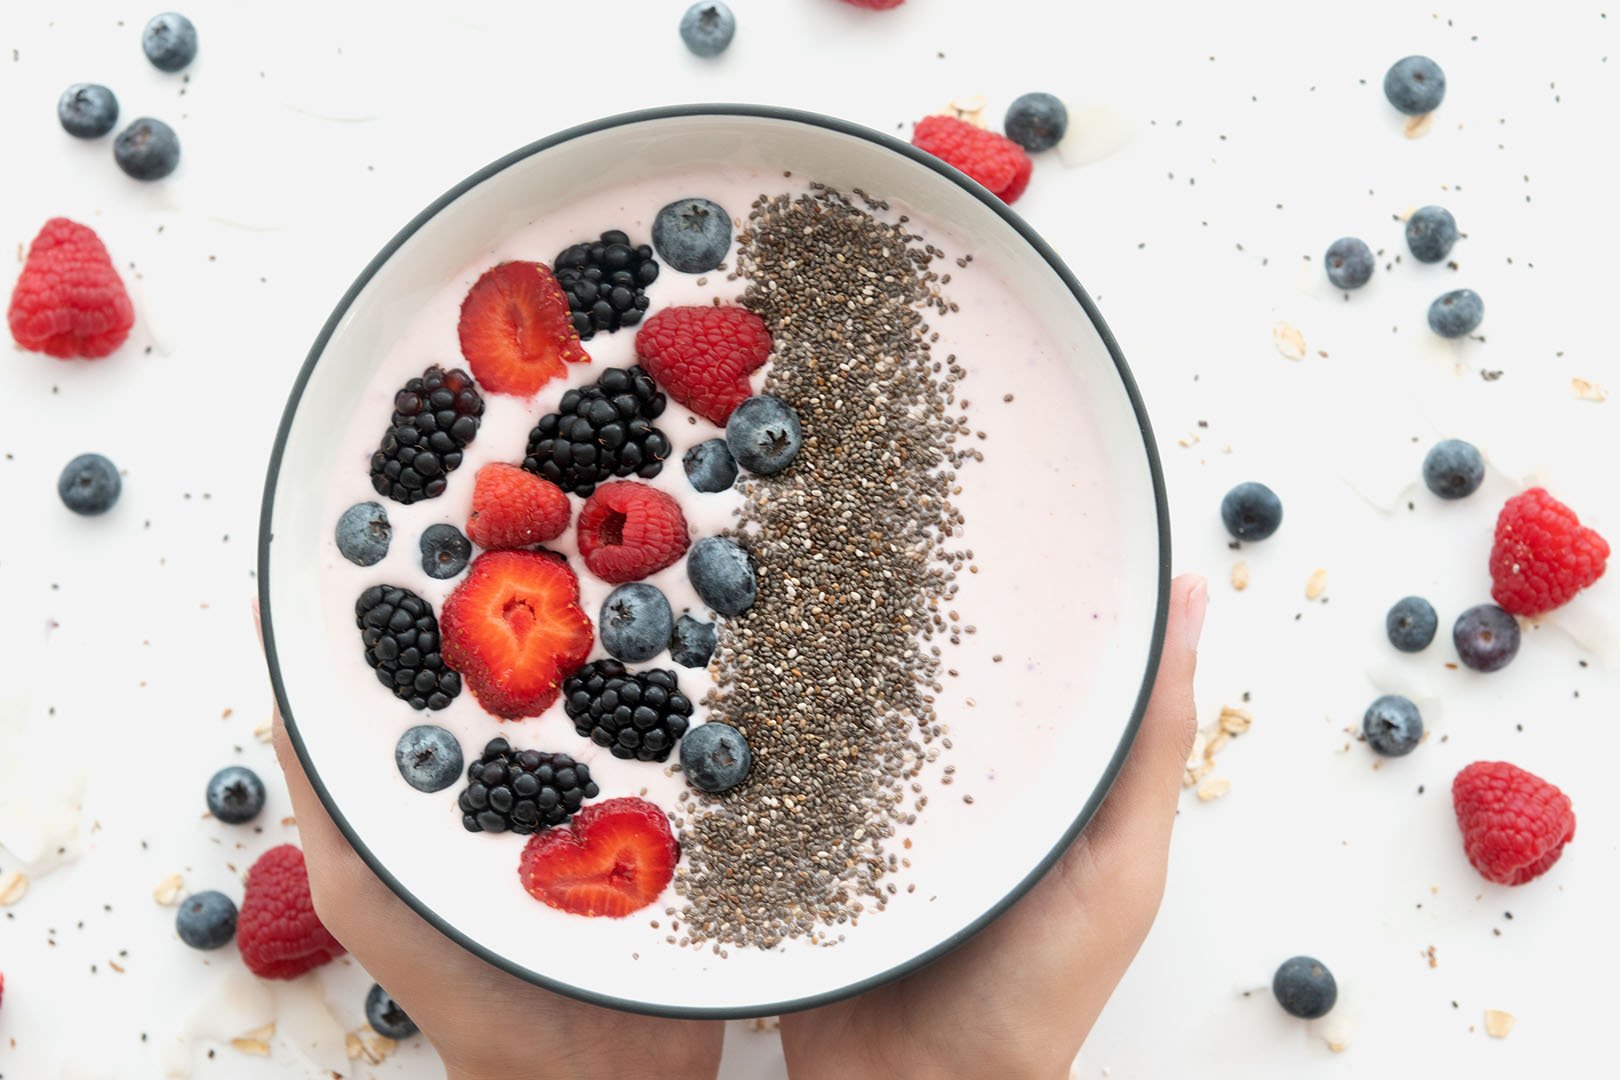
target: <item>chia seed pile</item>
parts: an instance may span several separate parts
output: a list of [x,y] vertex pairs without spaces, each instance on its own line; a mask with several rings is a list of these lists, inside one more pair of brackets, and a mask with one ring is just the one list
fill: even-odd
[[951,743],[933,708],[941,683],[940,637],[960,643],[958,616],[947,611],[957,573],[972,557],[950,545],[964,518],[951,503],[958,467],[983,453],[955,445],[971,433],[953,390],[965,373],[952,355],[936,359],[927,315],[956,310],[938,291],[950,278],[929,268],[944,253],[907,229],[907,219],[882,220],[887,205],[855,190],[856,200],[814,183],[808,194],[761,196],[751,208],[731,277],[748,279],[741,303],[767,321],[775,349],[764,391],[792,403],[803,420],[806,441],[794,467],[780,476],[746,482],[736,539],[751,552],[758,570],[758,601],[745,614],[722,622],[708,716],[740,728],[754,751],[754,767],[746,783],[721,797],[682,793],[676,815],[685,854],[674,885],[685,902],[670,943],[774,947],[792,937],[830,945],[843,937],[835,929],[887,904],[900,886],[885,879],[909,863],[884,845],[928,803],[916,778]]

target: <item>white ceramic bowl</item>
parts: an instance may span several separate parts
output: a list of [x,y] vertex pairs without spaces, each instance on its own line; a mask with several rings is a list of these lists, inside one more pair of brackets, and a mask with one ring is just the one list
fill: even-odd
[[[1168,595],[1169,541],[1163,482],[1145,412],[1122,355],[1093,304],[1053,251],[1003,203],[947,165],[886,135],[822,116],[756,106],[694,104],[612,117],[542,139],[473,174],[411,221],[360,274],[322,329],[292,390],[269,467],[260,531],[260,584],[265,644],[275,690],[297,752],[328,811],[371,869],[425,919],[471,952],[532,982],[581,999],[629,1010],[688,1017],[759,1016],[823,1003],[897,977],[964,941],[1022,894],[1075,836],[1105,794],[1134,735],[1156,670]],[[1087,410],[1073,419],[1092,428],[1109,504],[1094,507],[1088,519],[1111,531],[1112,608],[1095,614],[1113,629],[1075,660],[1090,673],[1060,712],[1014,740],[997,730],[993,711],[952,718],[955,761],[1019,758],[1022,781],[966,810],[957,798],[937,797],[913,829],[920,839],[908,878],[917,888],[854,928],[833,948],[792,943],[771,951],[732,947],[728,957],[667,945],[645,918],[595,920],[563,915],[531,901],[517,886],[515,845],[502,882],[484,882],[460,864],[472,845],[518,839],[467,836],[441,803],[414,795],[392,769],[393,741],[404,727],[358,717],[343,702],[336,666],[357,663],[357,656],[333,656],[323,618],[319,562],[333,532],[326,501],[335,447],[403,318],[487,256],[504,234],[545,214],[563,212],[604,174],[653,176],[713,163],[780,171],[890,198],[939,223],[1000,272],[1065,352]],[[387,767],[337,770],[332,763],[383,760]]]

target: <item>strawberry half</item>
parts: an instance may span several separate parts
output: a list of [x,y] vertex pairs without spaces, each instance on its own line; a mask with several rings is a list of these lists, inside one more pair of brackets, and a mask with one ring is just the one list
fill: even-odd
[[547,552],[505,551],[482,553],[442,607],[440,619],[442,660],[460,674],[486,711],[507,720],[541,715],[557,698],[562,680],[583,665],[595,640],[592,624],[579,605],[578,579],[560,557]]
[[547,381],[565,374],[564,363],[590,362],[571,319],[568,299],[549,267],[537,262],[506,262],[489,269],[478,279],[463,301],[458,328],[461,350],[476,379],[489,392],[532,397]]
[[530,837],[521,856],[519,874],[525,888],[536,899],[559,910],[592,917],[623,917],[654,903],[669,884],[679,857],[679,848],[662,809],[640,798],[624,797],[589,805],[575,814],[567,826],[544,830]]

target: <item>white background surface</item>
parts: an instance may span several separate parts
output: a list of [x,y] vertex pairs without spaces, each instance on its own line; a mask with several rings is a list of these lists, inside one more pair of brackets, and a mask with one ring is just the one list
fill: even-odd
[[[993,118],[1028,88],[1112,105],[1135,119],[1135,143],[1103,162],[1073,170],[1046,154],[1019,209],[1052,241],[1098,300],[1133,365],[1153,414],[1171,487],[1177,568],[1210,574],[1213,596],[1198,685],[1203,722],[1248,691],[1256,727],[1217,759],[1233,791],[1216,804],[1185,798],[1166,903],[1155,932],[1081,1055],[1078,1075],[1111,1077],[1405,1075],[1445,1068],[1476,1076],[1589,1075],[1608,1042],[1620,796],[1612,780],[1617,754],[1612,581],[1527,637],[1518,661],[1490,678],[1447,669],[1445,636],[1419,658],[1397,658],[1381,638],[1382,611],[1400,594],[1424,592],[1449,620],[1488,594],[1485,560],[1496,506],[1527,479],[1540,479],[1613,539],[1620,535],[1615,408],[1574,399],[1572,376],[1620,388],[1611,327],[1616,209],[1602,156],[1619,102],[1602,4],[1460,5],[1453,17],[1408,4],[1112,6],[912,0],[899,12],[869,16],[829,0],[737,0],[738,40],[717,63],[688,57],[675,32],[682,2],[597,5],[460,3],[456,6],[190,3],[203,43],[188,83],[149,68],[138,47],[148,8],[90,1],[0,7],[0,140],[6,163],[0,250],[11,251],[57,213],[93,224],[126,274],[139,315],[129,346],[96,366],[9,355],[0,428],[0,641],[6,699],[25,695],[27,725],[0,711],[0,829],[19,846],[16,807],[76,802],[76,777],[87,772],[81,836],[34,867],[34,888],[0,920],[0,1077],[159,1077],[169,1049],[235,956],[204,957],[180,946],[150,890],[168,874],[228,891],[259,849],[290,837],[284,793],[273,792],[261,835],[199,821],[206,775],[233,759],[275,776],[271,751],[251,736],[270,708],[248,614],[262,468],[287,387],[320,323],[363,262],[413,213],[475,167],[543,133],[608,112],[678,101],[748,99],[819,109],[894,132],[953,98],[985,94]],[[1562,862],[1542,880],[1512,891],[1483,883],[1463,861],[1446,793],[1456,769],[1476,758],[1509,758],[1572,794],[1581,828]],[[125,112],[170,120],[185,146],[177,175],[142,187],[115,170],[108,141],[76,143],[56,127],[55,96],[81,79],[111,85]],[[1278,961],[1298,951],[1319,955],[1340,977],[1343,1054],[1257,993]],[[1374,695],[1394,689],[1420,698],[1432,735],[1412,756],[1381,768],[1343,733]],[[1405,490],[1429,442],[1449,434],[1477,441],[1495,466],[1482,493],[1458,506]],[[1441,61],[1450,90],[1428,136],[1408,141],[1378,87],[1387,64],[1414,51]],[[106,451],[127,471],[123,501],[104,520],[74,520],[55,500],[57,470],[82,450]],[[1282,531],[1238,555],[1226,549],[1214,508],[1227,486],[1252,477],[1275,486],[1288,508]],[[1383,264],[1403,249],[1396,212],[1443,202],[1459,219],[1458,269]],[[1321,282],[1319,252],[1344,233],[1386,251],[1373,284],[1346,302]],[[1485,296],[1484,342],[1440,343],[1423,326],[1429,299],[1461,284]],[[197,1076],[322,1076],[284,1045],[267,1062],[197,1044]],[[365,976],[351,963],[319,978],[339,1025],[358,1027]],[[768,1036],[732,1032],[733,1075],[768,1075]],[[366,1076],[431,1077],[439,1070],[420,1040]],[[1272,325],[1299,326],[1311,353],[1292,363],[1271,347]],[[1485,1008],[1519,1017],[1507,1040],[1484,1036]],[[1304,601],[1304,581],[1326,567],[1329,603]],[[1254,573],[1242,595],[1225,583],[1238,556]]]

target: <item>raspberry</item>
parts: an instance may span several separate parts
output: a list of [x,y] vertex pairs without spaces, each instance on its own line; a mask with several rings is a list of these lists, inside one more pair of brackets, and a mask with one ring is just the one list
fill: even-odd
[[261,855],[248,872],[244,896],[237,923],[237,943],[248,969],[262,978],[293,979],[344,954],[344,948],[321,923],[314,910],[303,852],[291,844],[275,846]]
[[763,319],[740,307],[691,306],[665,309],[647,321],[636,335],[636,353],[643,368],[678,402],[717,425],[724,426],[733,409],[752,394],[748,374],[765,364],[773,344]]
[[1468,860],[1487,880],[1506,885],[1520,885],[1541,875],[1559,859],[1564,845],[1574,838],[1576,822],[1570,799],[1557,787],[1528,772],[1504,762],[1473,762],[1458,773],[1453,783],[1453,800]]
[[1499,513],[1489,565],[1493,582],[1492,597],[1501,607],[1518,616],[1536,616],[1560,607],[1601,577],[1611,548],[1595,530],[1581,525],[1576,514],[1541,488],[1533,488],[1509,499]]
[[676,501],[663,491],[633,481],[618,481],[600,486],[584,505],[578,518],[577,537],[579,551],[588,568],[599,578],[612,584],[638,580],[675,563],[686,552],[689,542],[687,523]]
[[125,341],[134,321],[133,307],[121,279],[99,237],[92,229],[64,218],[49,219],[33,241],[11,298],[7,319],[14,339],[21,348],[63,359],[77,357],[92,359],[108,356]]
[[918,122],[912,140],[914,145],[954,166],[1009,204],[1015,202],[1028,185],[1034,164],[1021,146],[1006,137],[951,116],[931,115]]
[[480,469],[476,477],[472,500],[472,510],[467,522],[466,536],[479,546],[492,550],[523,548],[554,539],[565,531],[571,519],[571,509],[568,498],[559,487],[516,466],[502,463],[492,463]]

